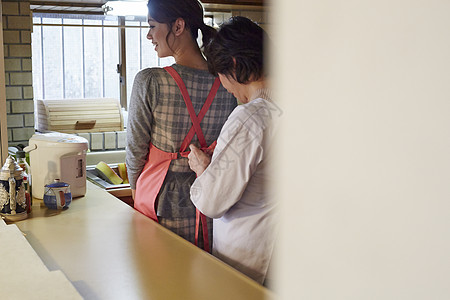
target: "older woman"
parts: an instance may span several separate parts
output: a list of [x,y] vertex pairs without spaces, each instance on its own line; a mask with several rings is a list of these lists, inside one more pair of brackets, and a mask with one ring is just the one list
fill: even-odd
[[272,179],[267,158],[270,154],[275,123],[274,116],[279,117],[279,111],[271,99],[270,92],[267,87],[267,78],[263,65],[263,48],[265,33],[260,27],[245,17],[233,17],[220,28],[216,36],[209,45],[206,52],[210,72],[218,75],[224,87],[243,104],[234,109],[221,131],[212,158],[194,145],[190,145],[189,165],[198,176],[191,188],[191,199],[196,207],[207,216],[214,218],[213,235],[213,254],[260,283],[265,281],[272,256],[275,240],[276,225],[275,214],[276,202],[268,187]]

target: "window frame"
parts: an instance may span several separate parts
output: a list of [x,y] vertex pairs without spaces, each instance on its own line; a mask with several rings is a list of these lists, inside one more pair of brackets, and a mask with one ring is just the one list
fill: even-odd
[[[127,77],[126,35],[126,29],[132,28],[139,29],[139,36],[143,29],[148,29],[147,25],[142,25],[134,26],[126,25],[126,18],[119,16],[108,19],[117,19],[118,25],[104,25],[105,21],[108,21],[106,16],[93,15],[75,14],[34,13],[33,16],[33,31],[40,30],[40,69],[32,72],[40,72],[40,84],[42,99],[46,99],[45,94],[45,76],[43,52],[44,41],[42,37],[44,28],[48,26],[57,27],[61,27],[62,77],[62,99],[71,99],[66,97],[65,84],[66,80],[64,70],[64,27],[77,27],[81,28],[83,37],[81,41],[82,45],[82,52],[83,70],[82,74],[83,78],[82,96],[86,98],[85,68],[85,53],[84,36],[86,28],[102,28],[102,38],[104,38],[104,32],[105,28],[117,28],[118,32],[118,63],[116,66],[116,71],[118,75],[119,91],[118,96],[121,106],[127,110],[128,106],[127,84],[127,80],[134,80]],[[105,98],[105,73],[104,51],[105,47],[104,40],[102,40],[102,87],[101,96]],[[51,24],[43,23],[43,18],[61,19],[60,24]],[[85,24],[85,19],[101,19],[101,25],[95,25]],[[64,24],[64,18],[81,20],[81,24]],[[131,21],[143,22],[147,22],[146,17],[136,17]],[[142,57],[139,65],[142,67]],[[158,67],[161,61],[158,57]]]

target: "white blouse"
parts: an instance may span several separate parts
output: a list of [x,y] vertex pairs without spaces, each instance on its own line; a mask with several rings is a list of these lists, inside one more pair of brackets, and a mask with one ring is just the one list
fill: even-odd
[[[222,129],[210,164],[206,170],[196,179],[191,188],[191,199],[196,207],[205,215],[214,218],[213,229],[213,255],[219,258],[260,283],[264,281],[271,260],[275,241],[276,227],[276,199],[269,187],[274,179],[267,159],[271,151],[276,121],[281,115],[279,108],[270,101],[259,97],[246,104],[238,106],[231,114]],[[264,93],[258,94],[267,99],[268,95]]]

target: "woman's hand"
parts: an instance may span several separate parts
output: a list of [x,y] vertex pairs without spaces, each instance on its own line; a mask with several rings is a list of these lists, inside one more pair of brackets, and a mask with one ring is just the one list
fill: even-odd
[[188,156],[189,161],[188,162],[191,169],[196,173],[197,177],[201,175],[211,162],[211,155],[208,154],[210,153],[206,153],[201,150],[197,147],[191,143],[190,147],[191,151]]

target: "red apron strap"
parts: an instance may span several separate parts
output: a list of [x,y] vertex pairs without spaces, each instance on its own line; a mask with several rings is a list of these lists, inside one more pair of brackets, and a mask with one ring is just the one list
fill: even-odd
[[171,75],[177,84],[181,92],[188,111],[193,125],[186,136],[180,148],[180,152],[185,151],[194,134],[194,129],[199,140],[201,147],[207,147],[206,141],[200,126],[201,121],[208,110],[215,96],[220,85],[220,80],[216,78],[208,96],[198,116],[196,114],[186,87],[183,81],[178,73],[171,67],[165,67],[164,69]]
[[195,233],[195,243],[194,243],[197,247],[198,245],[199,228],[200,222],[200,214],[201,214],[199,210],[197,208],[196,211],[196,216]]
[[202,147],[206,147],[206,142],[198,120],[191,100],[186,87],[179,74],[171,67],[165,67],[166,71],[171,75],[176,82],[182,94],[185,103],[189,113],[193,126],[198,137],[200,143]]
[[210,253],[211,252],[210,249],[208,231],[207,220],[205,215],[201,213],[200,214],[202,224],[202,228],[204,245],[204,250]]
[[[204,151],[211,152],[211,153],[215,151],[214,150],[217,144],[217,141],[214,141],[211,145],[205,148],[205,147],[200,148],[200,150]],[[183,152],[179,152],[180,156],[186,158],[187,158],[190,152],[191,151],[185,151]],[[211,151],[206,151],[209,150]]]
[[201,223],[203,235],[204,246],[204,250],[210,253],[210,247],[209,242],[207,220],[205,215],[201,213],[197,208],[196,210],[196,221],[195,240],[195,245],[198,246],[198,240],[200,224]]
[[[206,101],[205,102],[198,116],[199,123],[200,123],[211,105],[214,98],[219,88],[221,83],[218,77],[217,77],[214,82]],[[187,148],[195,133],[193,126],[189,131],[180,148],[180,151],[185,151]],[[206,147],[207,146],[202,146],[202,149]]]

